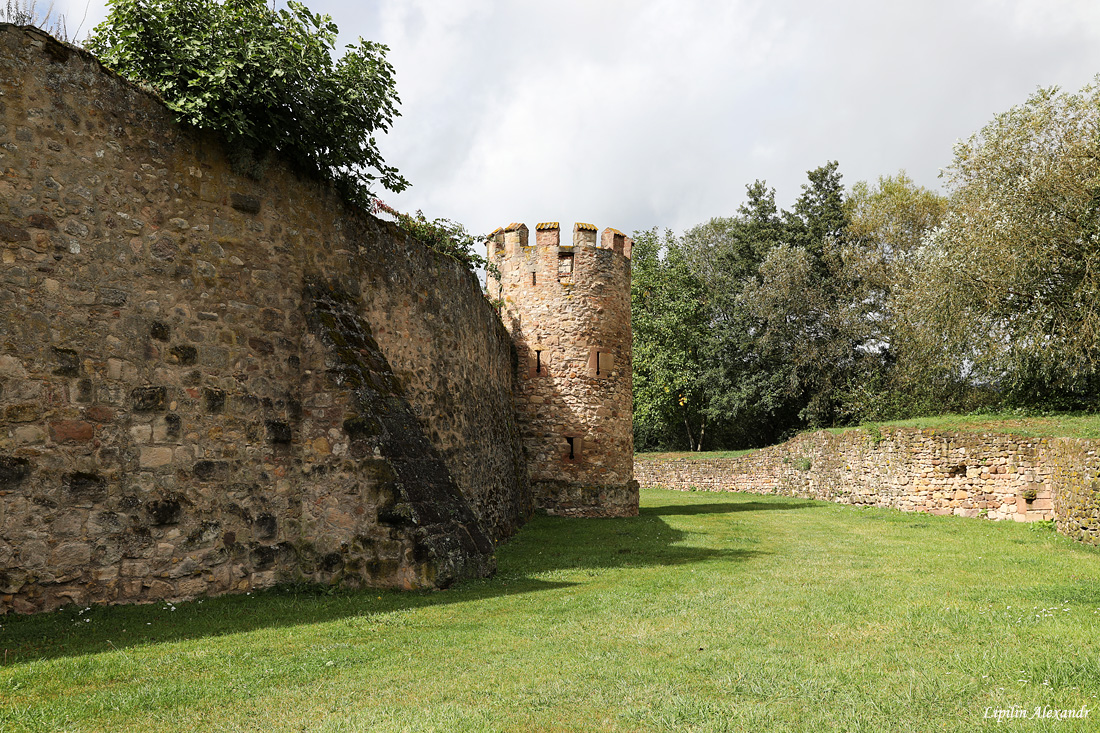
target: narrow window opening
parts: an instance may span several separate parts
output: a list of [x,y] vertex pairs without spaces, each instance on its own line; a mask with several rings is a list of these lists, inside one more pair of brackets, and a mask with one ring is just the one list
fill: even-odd
[[587,376],[595,378],[606,378],[614,375],[615,359],[613,352],[604,352],[597,350],[602,347],[590,347],[587,366]]
[[535,350],[536,359],[535,370],[536,374],[541,374],[542,372],[541,353],[543,352],[540,350]]
[[575,460],[575,452],[574,437],[567,437],[566,440],[568,444],[569,448],[569,452],[568,457],[569,460]]
[[559,278],[572,277],[574,270],[574,254],[571,252],[559,252],[558,271]]
[[532,286],[536,286],[537,282],[537,277],[535,272],[531,272],[531,284]]

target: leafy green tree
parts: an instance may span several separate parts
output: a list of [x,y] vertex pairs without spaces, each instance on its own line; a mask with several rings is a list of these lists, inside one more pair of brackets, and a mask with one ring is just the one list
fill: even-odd
[[109,17],[93,31],[87,45],[104,63],[124,76],[154,89],[182,122],[222,132],[242,169],[256,173],[268,151],[276,151],[331,180],[350,202],[369,207],[373,182],[398,193],[409,185],[397,170],[384,162],[374,136],[389,129],[398,112],[393,67],[384,59],[388,47],[361,39],[334,62],[332,53],[339,29],[329,16],[314,14],[302,4],[290,0],[286,9],[272,9],[262,0],[109,0]]
[[770,249],[783,240],[785,228],[775,203],[775,192],[759,180],[746,187],[748,200],[739,207],[735,217],[716,217],[685,232],[682,243],[684,255],[695,273],[701,278],[712,295],[725,301],[735,298],[746,278],[753,277],[760,263]]
[[712,437],[718,444],[726,446],[761,445],[771,441],[791,423],[789,400],[785,399],[787,378],[780,362],[754,348],[757,334],[756,324],[744,307],[743,290],[756,284],[761,263],[770,251],[784,239],[785,227],[774,199],[774,192],[761,180],[747,186],[747,198],[733,217],[714,218],[685,232],[681,242],[685,258],[704,285],[710,312],[708,328],[698,336],[706,386],[704,408]]
[[[688,230],[682,237],[641,238],[634,265],[635,286],[636,424],[637,444],[668,443],[672,425],[685,413],[705,430],[710,446],[743,447],[772,443],[806,427],[821,427],[883,417],[899,417],[925,406],[919,390],[897,391],[894,375],[896,298],[898,282],[906,283],[921,239],[943,219],[945,199],[914,184],[909,177],[883,178],[873,187],[861,182],[847,199],[836,161],[808,172],[806,185],[790,210],[777,209],[773,191],[759,180],[747,188],[747,198],[733,217],[718,217]],[[682,411],[668,395],[685,400]]]
[[943,387],[983,387],[1009,404],[1066,408],[1096,405],[1100,397],[1100,76],[1077,93],[1062,93],[1055,88],[1039,90],[1027,102],[1002,113],[966,141],[956,145],[953,165],[946,171],[950,192],[950,211],[919,253],[917,274],[899,302],[908,315],[908,343],[914,357],[906,363],[914,378]]
[[762,350],[783,349],[790,374],[787,380],[791,396],[802,405],[799,415],[803,424],[816,427],[835,424],[841,416],[838,401],[864,355],[858,349],[863,339],[863,304],[851,299],[842,258],[849,222],[838,163],[832,161],[808,172],[808,180],[791,210],[782,212],[785,223],[784,247],[774,248],[762,265],[759,286],[743,295],[747,306],[761,324],[758,339]]
[[927,236],[940,225],[947,211],[947,198],[918,185],[902,171],[896,176],[880,177],[873,186],[864,181],[856,182],[844,203],[849,217],[847,242],[842,254],[847,301],[856,318],[852,323],[853,333],[866,357],[865,362],[879,360],[878,369],[860,369],[849,382],[841,399],[843,420],[853,422],[901,418],[936,411],[939,406],[924,385],[906,380],[895,364],[906,354],[905,326],[908,314],[898,311],[895,293],[912,285],[913,256]]
[[680,241],[669,230],[662,235],[655,229],[636,233],[632,250],[632,272],[631,297],[633,328],[634,410],[635,441],[637,450],[686,447],[690,450],[701,450],[708,433],[708,422],[705,407],[706,386],[702,358],[709,317],[705,288],[686,262]]
[[785,242],[791,245],[804,248],[812,259],[814,275],[823,282],[829,279],[830,271],[836,269],[840,249],[844,242],[848,225],[848,213],[844,204],[844,190],[838,162],[832,161],[808,172],[808,183],[802,185],[802,192],[791,210],[783,212],[785,223]]
[[[844,204],[849,220],[843,257],[849,280],[860,287],[859,298],[870,298],[879,323],[887,325],[893,320],[892,292],[899,284],[907,285],[912,272],[912,257],[927,236],[940,226],[947,212],[948,202],[944,196],[916,184],[902,171],[895,177],[880,177],[874,187],[864,181],[856,182]],[[888,342],[888,334],[883,332],[881,338]]]
[[848,241],[859,243],[874,252],[879,261],[888,265],[901,260],[920,246],[927,234],[940,225],[947,211],[948,201],[944,196],[916,184],[903,170],[898,175],[880,177],[874,186],[862,181],[855,183],[845,203],[848,219]]

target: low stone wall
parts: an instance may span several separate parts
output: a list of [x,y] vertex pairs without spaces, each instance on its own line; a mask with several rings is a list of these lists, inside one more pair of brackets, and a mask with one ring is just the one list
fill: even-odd
[[636,459],[634,473],[641,486],[684,490],[741,491],[827,500],[845,504],[887,507],[944,515],[1025,521],[1056,520],[1059,531],[1087,542],[1100,543],[1100,492],[1098,446],[1094,441],[1048,438],[1029,438],[989,433],[978,434],[886,427],[878,433],[856,430],[838,434],[822,431],[801,435],[787,442],[732,458],[652,460]]
[[1094,544],[1100,545],[1100,446],[1097,441],[1059,439],[1052,442],[1049,449],[1052,483],[1054,487],[1054,513],[1059,531],[1075,539]]

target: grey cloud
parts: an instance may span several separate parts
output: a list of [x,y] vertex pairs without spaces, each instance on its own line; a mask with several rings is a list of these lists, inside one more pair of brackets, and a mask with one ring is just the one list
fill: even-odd
[[789,206],[810,169],[836,158],[848,184],[906,169],[918,183],[936,188],[938,170],[950,163],[952,145],[1043,85],[1077,89],[1100,71],[1100,6],[1091,0],[934,0],[902,4],[877,1],[560,0],[550,3],[509,0],[379,0],[365,4],[328,0],[308,3],[313,10],[333,15],[348,42],[358,35],[390,45],[404,114],[381,142],[386,156],[414,185],[405,194],[383,196],[394,206],[458,220],[475,232],[512,221],[580,220],[630,231],[655,226],[683,229],[713,216],[733,214],[749,182],[761,177],[777,188],[780,204]]

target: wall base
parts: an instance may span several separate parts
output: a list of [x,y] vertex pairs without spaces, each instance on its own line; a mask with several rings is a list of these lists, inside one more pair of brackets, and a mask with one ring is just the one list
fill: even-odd
[[588,517],[622,517],[637,516],[639,512],[639,483],[633,480],[624,485],[614,486],[595,486],[577,485],[559,481],[532,481],[532,489],[535,497],[536,509],[539,513],[557,516]]

